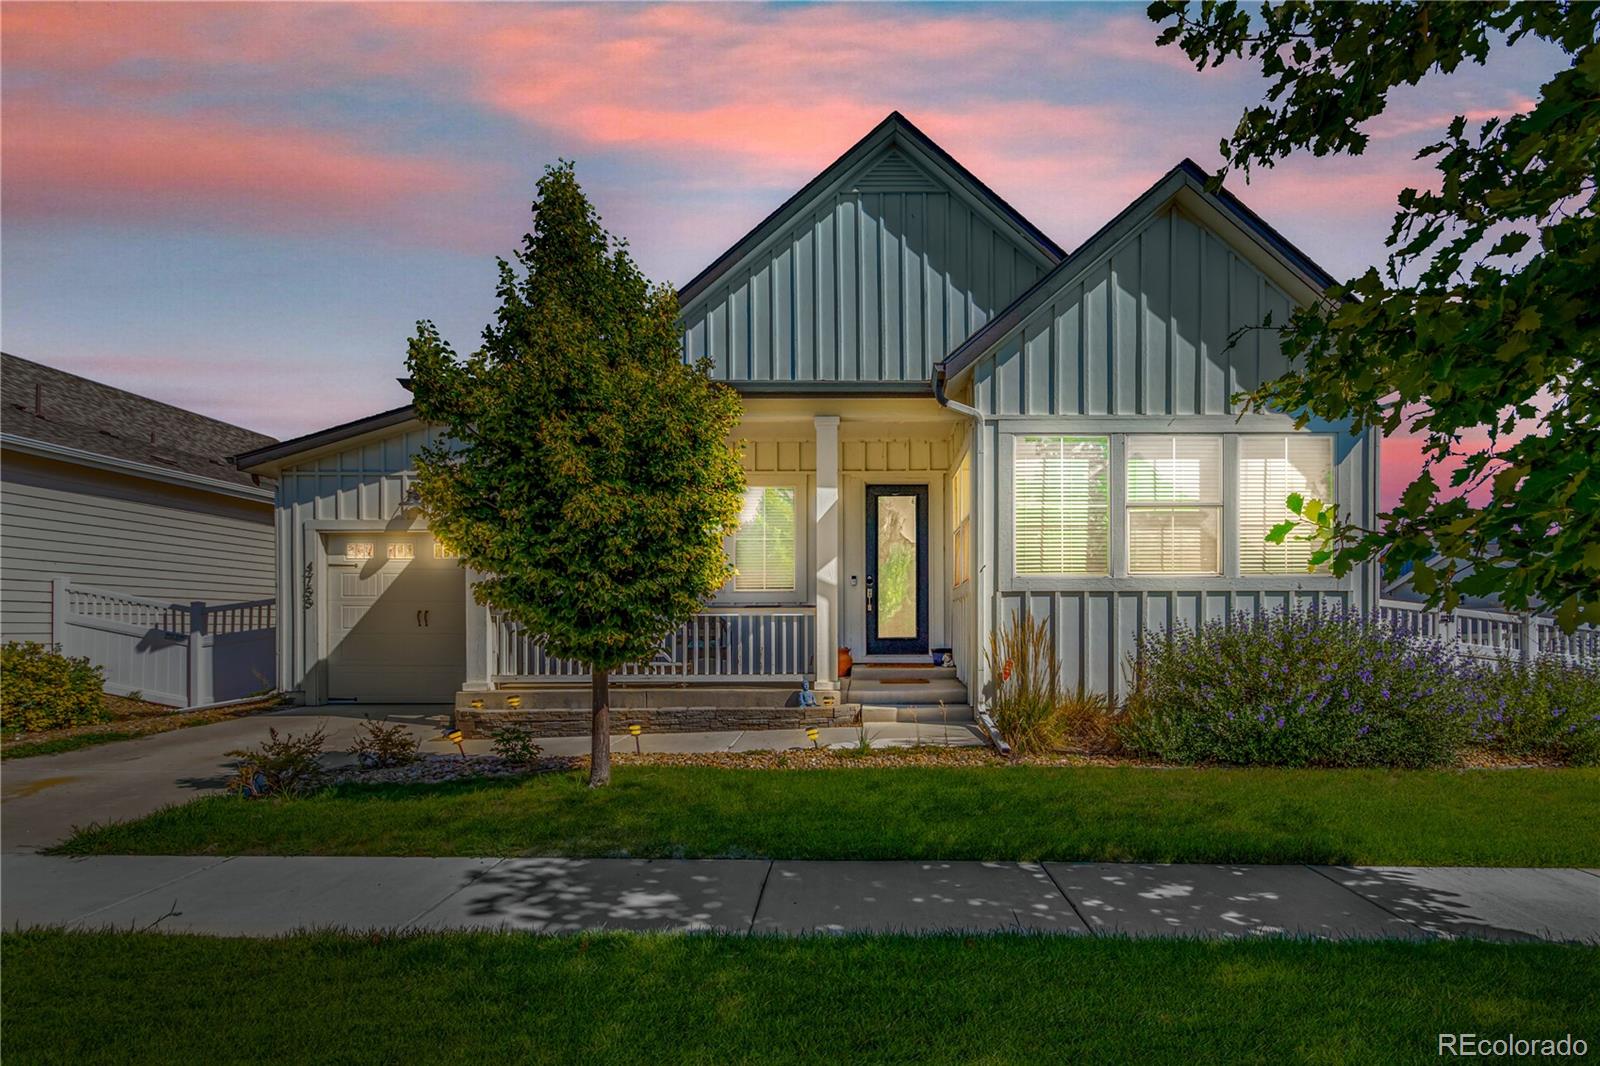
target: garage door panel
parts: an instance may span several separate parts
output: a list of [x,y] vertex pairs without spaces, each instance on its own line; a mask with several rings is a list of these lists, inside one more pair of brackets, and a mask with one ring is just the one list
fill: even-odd
[[[398,538],[372,534],[359,537],[362,542],[374,542],[372,556],[347,559],[331,556],[335,579],[326,584],[334,593],[329,609],[329,692],[333,698],[353,698],[363,702],[449,702],[464,680],[465,595],[464,574],[450,559],[436,559],[429,540],[411,535]],[[416,544],[415,549],[392,551],[389,545],[394,542]]]

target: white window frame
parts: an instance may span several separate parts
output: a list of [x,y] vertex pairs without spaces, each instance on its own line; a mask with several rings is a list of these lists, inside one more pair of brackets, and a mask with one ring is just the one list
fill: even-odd
[[[1002,516],[1000,524],[1006,531],[1005,551],[1008,557],[1007,567],[1017,582],[1045,582],[1104,579],[1115,573],[1116,538],[1115,516],[1119,506],[1117,494],[1121,480],[1114,475],[1120,459],[1117,438],[1111,434],[1096,432],[1077,432],[1070,428],[1062,430],[1018,433],[1009,437],[1002,458],[1006,472],[1007,498],[1010,504],[1008,514]],[[1016,570],[1016,444],[1018,439],[1030,437],[1060,437],[1074,439],[1102,439],[1106,441],[1107,489],[1105,504],[1107,511],[1107,569],[1105,573],[1034,573],[1022,574]]]
[[[1224,503],[1227,468],[1224,435],[1211,433],[1129,433],[1122,437],[1122,467],[1112,476],[1121,475],[1123,504],[1122,527],[1123,565],[1129,578],[1151,578],[1197,576],[1219,577],[1225,573],[1224,552],[1226,512]],[[1216,442],[1216,496],[1209,498],[1196,497],[1163,501],[1131,501],[1128,496],[1129,476],[1128,466],[1132,452],[1131,444],[1137,440],[1172,442],[1187,438]],[[1165,570],[1133,571],[1133,528],[1132,513],[1139,512],[1210,511],[1216,520],[1216,563],[1213,568],[1201,570]]]
[[[810,477],[799,474],[768,474],[746,473],[746,488],[788,488],[794,490],[796,505],[795,585],[794,590],[774,591],[739,590],[736,586],[737,578],[731,578],[715,598],[715,603],[725,605],[793,605],[810,603],[811,584],[809,543],[810,530],[814,522]],[[725,538],[724,548],[731,565],[734,560],[737,532]]]
[[[1234,571],[1243,580],[1273,580],[1288,577],[1316,577],[1329,575],[1329,566],[1325,563],[1311,571],[1302,567],[1278,570],[1244,572],[1242,562],[1243,528],[1244,510],[1239,504],[1243,466],[1236,446],[1230,473],[1233,483],[1234,506],[1231,521],[1232,531],[1236,544]],[[1328,492],[1307,493],[1306,498],[1319,498],[1325,503],[1337,503],[1339,496],[1339,461],[1337,441],[1332,434],[1300,432],[1273,434],[1251,434],[1252,439],[1282,442],[1291,439],[1310,439],[1324,442],[1328,450],[1329,471]],[[1285,508],[1280,522],[1290,520],[1294,516]],[[1314,547],[1306,545],[1307,551],[1314,551]]]

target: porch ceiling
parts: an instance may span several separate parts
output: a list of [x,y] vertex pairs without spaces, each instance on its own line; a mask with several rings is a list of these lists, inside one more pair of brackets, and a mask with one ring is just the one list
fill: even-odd
[[812,418],[821,415],[839,416],[841,436],[848,435],[864,425],[870,425],[874,433],[881,433],[886,424],[917,424],[945,427],[963,422],[962,416],[942,406],[931,397],[847,396],[827,397],[748,397],[744,399],[743,426],[789,423],[806,425],[806,436],[811,434]]

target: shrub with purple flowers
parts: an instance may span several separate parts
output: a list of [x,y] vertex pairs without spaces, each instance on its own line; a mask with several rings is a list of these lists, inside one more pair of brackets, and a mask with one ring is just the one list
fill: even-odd
[[1573,765],[1600,765],[1600,663],[1568,663],[1551,657],[1525,665],[1514,661],[1481,670],[1477,682],[1484,701],[1470,732],[1473,744],[1513,755],[1547,758]]
[[1135,682],[1120,729],[1129,750],[1172,762],[1291,766],[1427,767],[1448,763],[1467,741],[1481,703],[1473,677],[1453,651],[1432,643],[1416,643],[1375,618],[1302,610],[1239,615],[1227,620],[1145,636],[1134,664]]

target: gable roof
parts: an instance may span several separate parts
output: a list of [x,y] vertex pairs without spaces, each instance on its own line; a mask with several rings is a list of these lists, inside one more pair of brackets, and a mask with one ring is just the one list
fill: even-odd
[[233,466],[229,459],[234,453],[274,443],[275,438],[7,353],[0,353],[0,386],[5,394],[0,406],[0,431],[7,447],[49,455],[69,461],[109,459],[126,472],[161,478],[165,472],[187,481],[211,482],[223,487],[257,489],[259,480]]
[[[924,156],[952,182],[963,187],[1007,224],[1022,242],[1034,249],[1047,264],[1059,263],[1065,253],[1056,243],[898,111],[894,111],[797,192],[791,196],[678,291],[680,306],[691,303],[751,252],[781,229],[788,216],[885,145],[901,145]],[[885,180],[895,173],[920,173],[920,169],[903,155],[879,163],[864,177]]]
[[1137,223],[1179,195],[1186,194],[1192,202],[1209,205],[1253,239],[1261,250],[1297,279],[1303,289],[1319,293],[1333,284],[1336,279],[1224,187],[1212,192],[1205,187],[1211,176],[1191,159],[1185,158],[1062,260],[981,329],[968,338],[933,369],[935,377],[952,378],[963,372],[1072,278],[1075,273],[1096,261]]

